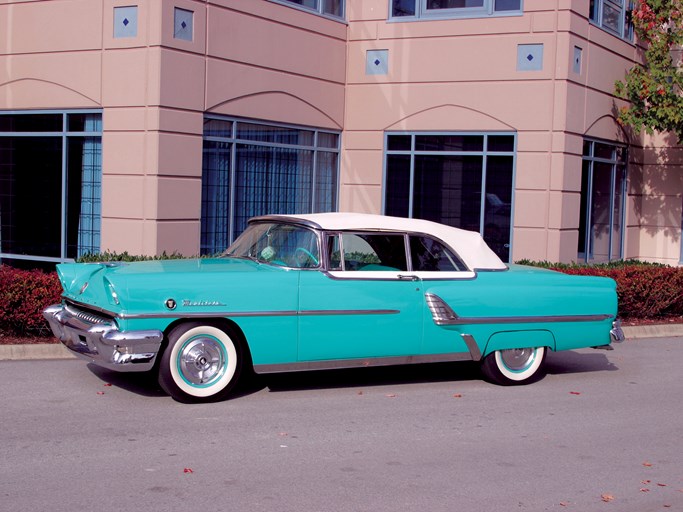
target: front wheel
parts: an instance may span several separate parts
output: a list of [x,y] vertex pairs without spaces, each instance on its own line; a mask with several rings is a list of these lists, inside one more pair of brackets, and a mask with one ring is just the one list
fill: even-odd
[[161,358],[159,369],[159,382],[162,388],[177,401],[185,403],[210,402],[224,399],[234,387],[240,374],[243,359],[241,346],[235,335],[215,325],[194,323],[177,325],[168,335],[168,345]]
[[528,348],[499,350],[487,355],[484,359],[481,366],[484,375],[486,379],[497,384],[504,385],[514,385],[531,383],[542,376],[544,363],[546,355],[546,351],[545,347]]

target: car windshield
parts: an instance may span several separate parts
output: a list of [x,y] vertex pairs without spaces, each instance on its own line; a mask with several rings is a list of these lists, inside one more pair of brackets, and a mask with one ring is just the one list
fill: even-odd
[[255,223],[250,225],[225,252],[223,256],[246,258],[261,262],[280,266],[298,268],[315,268],[320,266],[320,254],[317,237],[314,231],[303,227],[284,223]]

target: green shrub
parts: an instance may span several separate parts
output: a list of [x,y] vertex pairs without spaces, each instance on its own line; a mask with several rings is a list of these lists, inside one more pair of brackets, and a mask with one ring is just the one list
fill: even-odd
[[146,261],[155,260],[182,259],[186,258],[186,257],[176,252],[168,254],[164,251],[161,255],[155,256],[149,256],[131,255],[127,252],[118,253],[106,251],[101,253],[89,253],[82,256],[77,259],[76,262],[81,263],[92,263],[109,262],[113,261],[122,262]]

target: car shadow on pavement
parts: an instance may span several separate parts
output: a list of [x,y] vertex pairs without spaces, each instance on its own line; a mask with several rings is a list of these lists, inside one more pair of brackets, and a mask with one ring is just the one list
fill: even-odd
[[103,368],[91,363],[86,366],[89,371],[104,383],[108,384],[142,396],[155,397],[167,396],[158,383],[155,372],[119,372]]
[[562,374],[613,371],[619,370],[618,366],[611,362],[608,355],[614,353],[613,351],[607,351],[596,349],[583,349],[580,351],[571,351],[549,352],[546,359],[546,373],[555,375]]
[[455,381],[476,380],[481,379],[478,364],[471,362],[460,362],[456,363],[437,363],[360,368],[297,372],[256,376],[272,392],[312,389],[361,387],[383,386],[390,385]]
[[[231,396],[232,399],[250,395],[265,389],[274,392],[321,389],[365,387],[438,382],[483,380],[478,362],[448,362],[438,363],[310,371],[261,375],[245,372]],[[589,352],[579,351],[549,352],[546,359],[546,373],[554,375],[576,373],[608,371],[615,371],[619,368],[606,357],[610,353],[597,350]],[[163,397],[167,396],[158,384],[155,372],[115,372],[92,364],[87,365],[90,372],[103,382],[142,396],[151,397]]]

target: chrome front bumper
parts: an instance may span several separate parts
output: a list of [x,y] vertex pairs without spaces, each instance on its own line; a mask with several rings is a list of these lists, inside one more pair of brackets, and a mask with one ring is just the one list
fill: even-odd
[[156,330],[132,331],[120,331],[113,320],[96,314],[77,309],[67,304],[58,304],[46,308],[43,313],[56,337],[74,354],[99,366],[118,371],[149,371],[153,366],[163,338],[163,332]]

